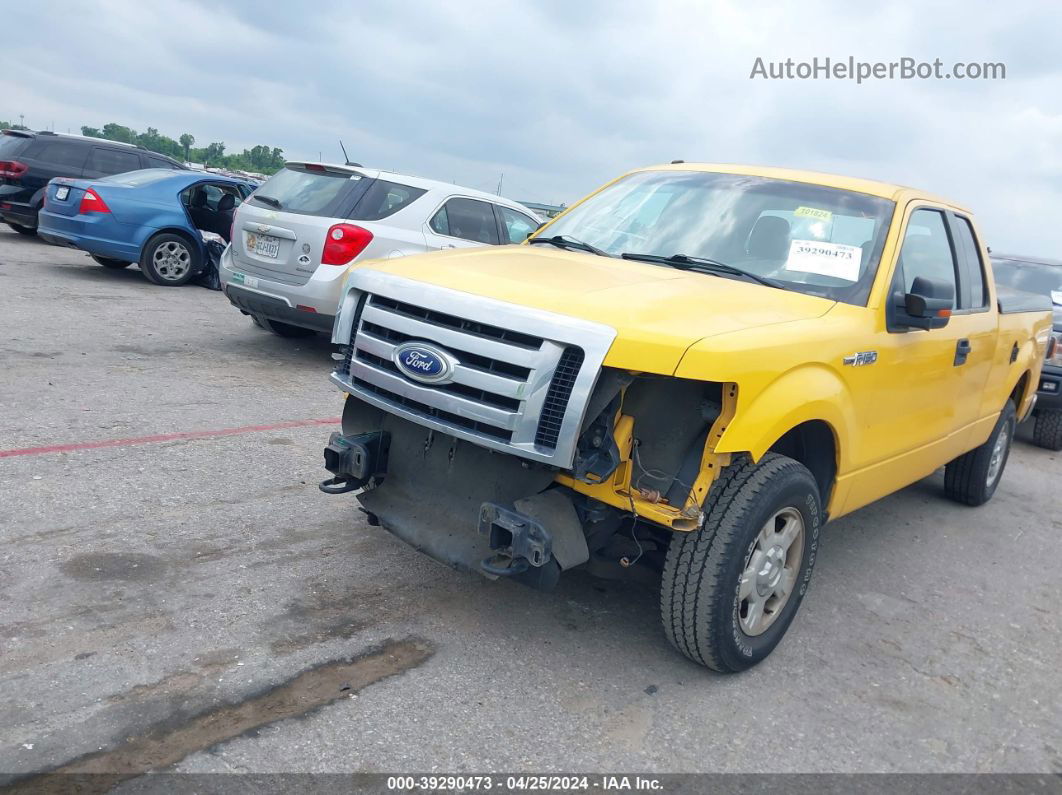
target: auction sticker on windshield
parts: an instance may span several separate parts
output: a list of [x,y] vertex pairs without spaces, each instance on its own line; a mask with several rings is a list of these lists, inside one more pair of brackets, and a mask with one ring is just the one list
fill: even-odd
[[796,271],[826,276],[853,282],[858,281],[862,254],[862,247],[843,244],[798,239],[792,241],[785,269],[789,271]]
[[827,210],[804,206],[796,208],[793,212],[794,217],[805,217],[828,221],[832,219],[832,212]]
[[280,239],[269,235],[253,234],[248,233],[246,243],[247,249],[258,255],[276,259],[279,254]]

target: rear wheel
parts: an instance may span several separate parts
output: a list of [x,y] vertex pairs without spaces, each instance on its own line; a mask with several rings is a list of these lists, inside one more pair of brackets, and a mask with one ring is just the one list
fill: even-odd
[[11,222],[7,222],[12,229],[20,234],[28,236],[35,236],[37,232],[36,228],[27,227]]
[[287,338],[301,338],[313,336],[315,332],[313,330],[273,320],[258,316],[253,318],[257,324],[266,329],[279,336]]
[[200,268],[200,257],[198,252],[187,239],[173,233],[164,233],[152,238],[144,247],[139,265],[149,280],[162,286],[181,286],[190,281]]
[[807,589],[815,560],[822,517],[818,486],[810,471],[796,460],[770,452],[756,465],[746,455],[725,469],[711,489],[705,506],[706,520],[702,529],[687,534],[675,533],[670,540],[662,581],[661,613],[666,635],[675,648],[693,661],[720,672],[739,672],[765,659],[782,639],[797,611]]
[[1008,459],[1016,423],[1016,411],[1013,403],[1008,401],[987,441],[980,446],[960,456],[946,465],[945,472],[945,492],[948,497],[958,502],[975,507],[984,504],[992,497],[1000,481]]
[[132,264],[132,263],[119,260],[95,255],[91,255],[91,258],[101,266],[112,269],[120,269],[125,268]]
[[1051,450],[1057,451],[1062,450],[1062,410],[1054,409],[1048,410],[1038,409],[1034,419],[1033,436],[1034,442],[1039,446]]

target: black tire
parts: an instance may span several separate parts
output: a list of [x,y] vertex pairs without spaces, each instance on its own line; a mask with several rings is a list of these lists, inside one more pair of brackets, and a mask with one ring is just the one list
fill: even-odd
[[[1008,401],[987,441],[978,447],[958,457],[946,465],[944,486],[946,495],[957,502],[975,507],[984,504],[993,496],[1002,477],[1013,441],[1016,422],[1016,411],[1012,402]],[[1000,457],[994,472],[989,478],[997,443],[1005,432]]]
[[110,258],[103,257],[95,255],[90,255],[92,259],[100,265],[107,268],[114,269],[120,269],[125,268],[132,264],[132,263]]
[[1035,414],[1033,432],[1033,439],[1036,445],[1049,450],[1058,451],[1062,450],[1062,410],[1054,409],[1038,409]]
[[143,248],[139,264],[140,269],[150,281],[160,286],[177,287],[186,284],[200,271],[201,259],[199,250],[187,239],[174,233],[162,233],[150,239]]
[[29,236],[36,236],[37,232],[36,228],[27,227],[11,222],[7,222],[10,228],[22,235]]
[[315,335],[313,330],[261,317],[257,317],[257,321],[259,325],[277,335],[286,338],[303,338]]
[[[810,471],[796,460],[769,452],[757,465],[747,456],[737,457],[712,486],[705,505],[706,520],[702,530],[671,535],[661,586],[661,615],[667,637],[674,647],[689,659],[716,671],[727,673],[743,671],[764,660],[783,638],[806,592],[816,558],[822,515],[818,486]],[[769,520],[783,512],[798,512],[803,523],[802,544],[794,540],[792,549],[801,556],[785,567],[796,571],[786,600],[772,614],[772,621],[760,634],[748,634],[743,627],[743,613],[748,607],[741,595],[744,571],[756,549],[761,530],[765,531]]]

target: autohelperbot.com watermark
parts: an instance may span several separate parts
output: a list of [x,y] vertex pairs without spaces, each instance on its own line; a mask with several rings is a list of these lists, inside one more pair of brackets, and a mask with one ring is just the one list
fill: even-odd
[[908,57],[902,57],[893,61],[862,61],[850,56],[846,58],[816,57],[809,60],[797,60],[790,58],[783,60],[767,60],[762,57],[756,57],[749,75],[750,79],[783,80],[853,80],[858,84],[875,80],[1006,80],[1006,63],[978,61],[945,63],[940,57],[929,61]]

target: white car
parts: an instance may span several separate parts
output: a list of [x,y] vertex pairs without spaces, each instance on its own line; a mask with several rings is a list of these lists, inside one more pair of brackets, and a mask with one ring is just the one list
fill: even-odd
[[363,260],[404,256],[439,249],[522,242],[541,222],[528,208],[500,197],[446,183],[352,166],[290,161],[255,191],[235,212],[230,245],[225,249],[219,268],[221,287],[231,303],[260,325],[284,337],[303,336],[319,331],[331,332],[347,265]]

